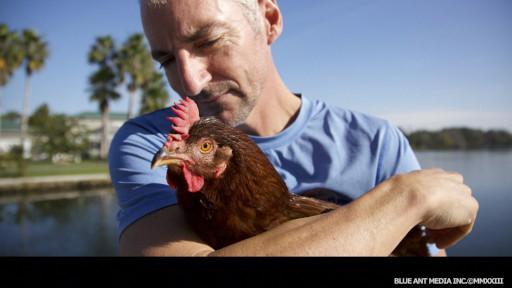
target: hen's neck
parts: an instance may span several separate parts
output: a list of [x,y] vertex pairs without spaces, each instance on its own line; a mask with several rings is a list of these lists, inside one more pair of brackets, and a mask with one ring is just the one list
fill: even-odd
[[[266,205],[280,207],[287,202],[290,195],[285,183],[274,167],[271,163],[254,142],[245,135],[238,135],[236,143],[232,143],[233,155],[222,178],[210,182],[205,185],[206,194],[212,191],[217,194],[221,191],[222,196],[218,195],[207,195],[208,198],[212,198],[213,202],[217,200],[228,205],[237,204],[233,202],[237,202],[246,206],[248,202],[257,207],[263,207]],[[225,197],[225,199],[217,198],[218,196]]]

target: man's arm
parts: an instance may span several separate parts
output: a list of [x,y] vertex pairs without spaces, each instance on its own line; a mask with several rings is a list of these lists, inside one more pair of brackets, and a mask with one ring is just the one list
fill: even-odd
[[449,247],[464,237],[471,231],[478,208],[478,204],[472,196],[469,188],[463,184],[460,174],[449,173],[439,170],[422,170],[390,178],[356,200],[329,213],[290,221],[264,233],[217,250],[205,244],[193,233],[185,222],[179,207],[175,206],[165,208],[144,217],[127,228],[121,238],[121,255],[196,256],[264,255],[271,256],[286,255],[333,256],[354,255],[385,256],[389,255],[411,228],[420,223],[431,229],[444,229],[443,233],[431,233],[441,248]]
[[179,206],[175,205],[163,208],[145,216],[128,226],[122,234],[120,240],[120,254],[127,256],[188,256],[205,255],[214,251],[213,248],[204,243],[191,229],[189,225],[185,222],[184,215]]

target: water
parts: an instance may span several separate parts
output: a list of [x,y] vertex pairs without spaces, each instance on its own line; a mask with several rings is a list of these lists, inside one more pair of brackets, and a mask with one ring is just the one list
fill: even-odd
[[472,232],[460,242],[453,247],[447,250],[449,255],[460,256],[512,256],[512,151],[478,151],[468,152],[458,151],[456,152],[423,152],[417,153],[418,159],[424,168],[435,167],[440,167],[444,169],[461,173],[464,177],[464,182],[472,188],[473,194],[480,204],[478,217]]
[[[117,206],[115,195],[112,190],[99,190],[82,193],[75,192],[16,197],[12,198],[0,197],[0,255],[69,256],[118,255],[117,224],[115,217]],[[460,172],[464,175],[465,181],[472,189],[480,204],[479,215],[473,231],[470,235],[448,251],[448,255],[461,256],[512,256],[512,175],[512,151],[500,152],[474,151],[476,152],[418,152],[418,158],[424,167],[439,167]]]
[[115,215],[117,211],[117,206],[115,195],[111,189],[85,192],[73,192],[26,196],[14,198],[0,198],[0,256],[114,256],[118,254],[118,246]]

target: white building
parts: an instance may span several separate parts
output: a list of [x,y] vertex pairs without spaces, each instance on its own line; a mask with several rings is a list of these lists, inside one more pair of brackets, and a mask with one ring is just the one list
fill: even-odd
[[[74,116],[78,120],[78,124],[84,127],[88,132],[88,137],[90,144],[90,146],[87,152],[90,156],[95,157],[99,156],[100,145],[102,128],[101,115],[99,112],[84,112]],[[13,146],[20,145],[21,138],[20,137],[20,131],[21,123],[20,119],[12,120],[8,120],[4,119],[0,124],[0,153],[7,153]],[[110,113],[109,144],[117,131],[122,126],[127,119],[127,114],[123,113]],[[30,151],[32,144],[32,140],[29,136],[25,145],[26,151]]]
[[[102,131],[102,127],[101,114],[98,112],[84,112],[74,116],[78,120],[78,124],[86,128],[89,132],[89,138],[90,146],[88,152],[90,156],[95,157],[99,156],[100,152],[100,146]],[[110,144],[114,135],[117,131],[124,123],[127,119],[127,113],[110,113],[110,117],[108,139],[108,143]]]
[[[10,120],[4,119],[0,122],[0,154],[3,153],[9,152],[13,146],[19,146],[21,143],[21,134],[20,130],[21,124],[21,119]],[[30,151],[32,144],[32,140],[28,137],[25,142],[25,151]]]

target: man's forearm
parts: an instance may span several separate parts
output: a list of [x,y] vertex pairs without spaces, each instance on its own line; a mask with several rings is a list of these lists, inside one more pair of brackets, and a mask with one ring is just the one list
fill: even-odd
[[[192,256],[294,255],[329,256],[354,255],[378,255],[389,256],[411,228],[418,224],[424,225],[428,230],[429,237],[440,248],[450,247],[466,236],[472,229],[478,210],[478,203],[471,194],[471,189],[464,184],[461,174],[445,172],[437,169],[428,169],[392,177],[351,203],[325,214],[293,220],[266,232],[215,251],[195,234],[186,223],[181,210],[176,206],[166,207],[143,217],[128,227],[121,237],[120,246],[121,255]],[[174,228],[169,229],[170,222]]]
[[421,222],[421,203],[412,198],[410,194],[397,191],[391,191],[389,183],[383,183],[356,200],[329,213],[290,221],[264,233],[207,254],[211,256],[248,255],[275,256],[295,255],[314,256],[348,256],[353,255],[388,256],[412,227]]

